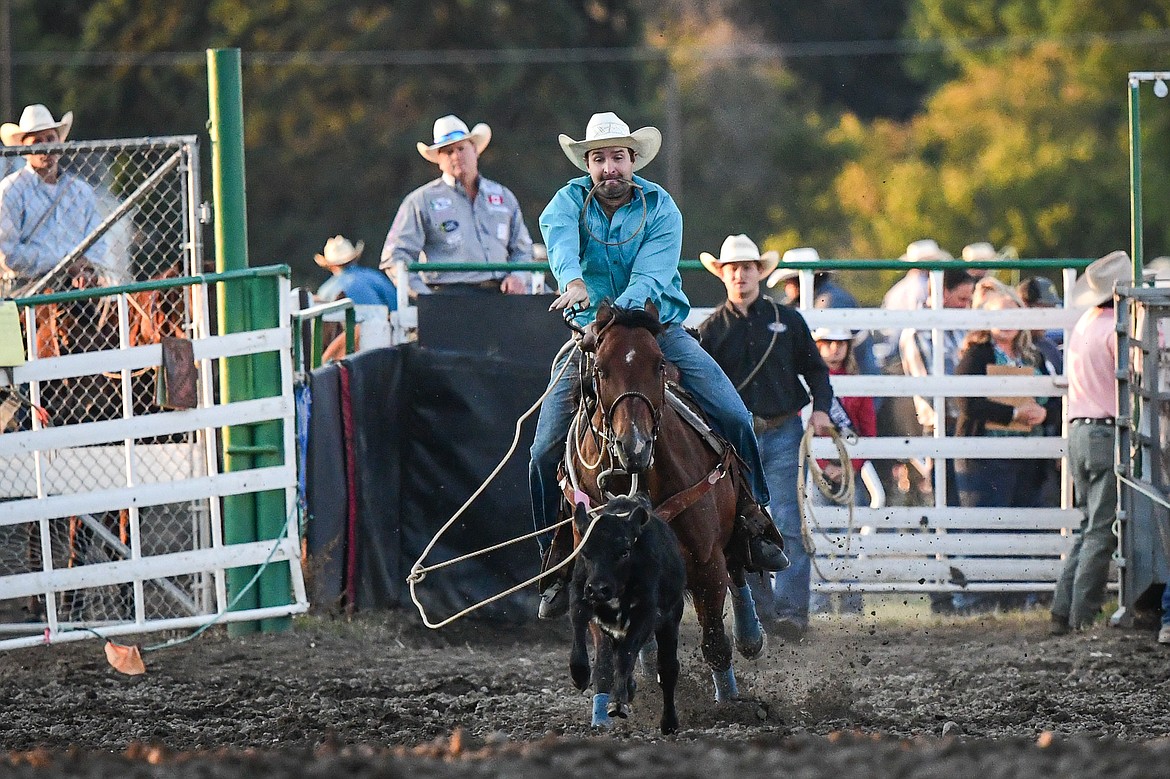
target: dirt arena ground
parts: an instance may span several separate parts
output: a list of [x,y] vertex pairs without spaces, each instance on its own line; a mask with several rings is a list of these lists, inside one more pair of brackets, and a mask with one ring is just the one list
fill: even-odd
[[916,612],[906,616],[835,617],[816,622],[802,644],[772,643],[761,661],[736,660],[741,690],[754,701],[716,707],[701,658],[693,616],[684,623],[683,679],[680,685],[681,734],[664,739],[655,730],[660,702],[655,684],[643,682],[633,718],[610,733],[597,734],[588,727],[589,698],[573,690],[567,674],[568,625],[533,624],[505,629],[467,620],[437,632],[424,629],[413,612],[396,611],[355,618],[304,617],[289,632],[233,638],[215,630],[192,642],[146,655],[147,674],[128,678],[109,668],[98,640],[0,654],[0,776],[87,776],[570,777],[849,777],[1170,776],[1170,648],[1157,646],[1151,633],[1104,628],[1066,637],[1049,637],[1045,613],[945,620]]

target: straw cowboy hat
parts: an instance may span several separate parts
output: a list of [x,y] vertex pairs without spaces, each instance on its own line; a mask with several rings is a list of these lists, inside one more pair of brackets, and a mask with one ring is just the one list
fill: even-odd
[[586,153],[593,149],[609,147],[623,147],[632,149],[634,153],[633,171],[637,171],[653,160],[661,146],[661,133],[657,128],[649,126],[631,132],[629,126],[612,112],[594,113],[588,123],[584,140],[577,141],[564,134],[559,135],[558,140],[566,156],[581,170],[588,170],[585,160]]
[[49,110],[43,104],[34,104],[25,107],[18,123],[5,123],[0,126],[0,139],[7,146],[22,145],[25,135],[56,128],[59,132],[59,141],[65,141],[70,131],[74,115],[71,111],[64,114],[60,121],[55,120]]
[[474,144],[478,154],[482,154],[490,142],[492,133],[490,127],[484,123],[479,123],[469,130],[467,124],[454,115],[446,115],[436,120],[433,127],[433,143],[429,146],[422,142],[417,142],[417,149],[422,156],[429,161],[438,164],[438,150],[445,147],[463,140],[471,140]]
[[1069,297],[1069,306],[1076,308],[1086,308],[1099,305],[1113,296],[1113,291],[1115,283],[1124,283],[1132,281],[1133,265],[1126,251],[1117,250],[1095,261],[1087,267],[1075,284]]
[[315,254],[315,262],[322,267],[336,267],[348,264],[360,257],[364,249],[364,241],[359,240],[356,246],[347,239],[340,235],[336,235],[328,240],[324,248],[323,254]]
[[812,331],[811,335],[814,341],[852,341],[854,336],[850,329],[842,328],[820,327]]
[[[1160,256],[1146,263],[1143,269],[1143,279],[1148,281],[1161,282],[1170,281],[1170,257]],[[1164,284],[1156,284],[1156,286],[1164,286]]]
[[761,255],[756,244],[744,234],[728,236],[722,244],[719,259],[707,252],[702,252],[699,258],[706,269],[716,276],[721,276],[721,268],[724,264],[740,262],[757,262],[761,267],[761,275],[767,275],[775,269],[779,261],[779,253],[775,251],[768,251]]
[[941,248],[934,239],[922,239],[909,244],[906,251],[899,259],[911,262],[950,260],[954,259],[952,255]]
[[[815,248],[807,247],[787,249],[782,256],[782,263],[803,262],[814,262],[820,260],[819,254]],[[767,278],[766,284],[769,288],[773,288],[788,279],[800,275],[797,269],[780,267]]]
[[961,255],[962,259],[967,262],[996,260],[1001,259],[1001,256],[996,250],[992,244],[987,242],[977,242],[968,245],[963,248]]

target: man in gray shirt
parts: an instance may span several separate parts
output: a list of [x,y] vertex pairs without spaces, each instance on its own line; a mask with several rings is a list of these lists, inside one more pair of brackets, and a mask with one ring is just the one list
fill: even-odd
[[506,270],[505,264],[532,261],[532,242],[514,193],[502,185],[478,174],[478,158],[491,140],[491,129],[483,122],[470,129],[458,118],[450,114],[435,121],[433,144],[417,143],[421,156],[437,165],[443,175],[410,193],[403,201],[387,235],[381,255],[380,267],[397,283],[400,264],[416,262],[453,262],[500,263],[500,271],[420,272],[410,275],[410,294],[498,292],[521,295],[529,291],[530,273]]

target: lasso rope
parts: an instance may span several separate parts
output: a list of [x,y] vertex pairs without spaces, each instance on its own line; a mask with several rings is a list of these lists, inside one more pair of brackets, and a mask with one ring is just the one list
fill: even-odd
[[641,198],[642,206],[642,215],[641,220],[637,228],[630,236],[623,240],[615,242],[608,242],[596,236],[588,225],[587,210],[590,202],[593,198],[598,187],[605,182],[601,181],[596,183],[589,191],[585,199],[580,213],[579,220],[584,227],[590,238],[607,247],[619,246],[631,241],[644,229],[648,216],[648,206],[643,186],[630,182],[632,187],[636,188]]
[[812,528],[828,541],[829,537],[815,517],[811,503],[808,499],[806,480],[806,467],[814,483],[825,498],[836,504],[848,506],[848,523],[845,536],[844,555],[850,554],[852,537],[854,532],[854,508],[856,492],[856,476],[842,435],[834,425],[830,435],[836,447],[843,474],[841,484],[835,484],[827,478],[811,452],[814,431],[811,423],[805,430],[800,443],[798,462],[797,493],[801,519],[801,538],[804,549],[818,575],[826,581],[835,582],[842,579],[827,576],[818,566],[815,555],[816,547]]
[[[558,565],[502,592],[476,603],[437,623],[431,621],[416,594],[416,586],[423,581],[428,573],[456,564],[541,535],[573,521],[569,518],[542,529],[430,566],[423,566],[423,562],[442,536],[491,483],[514,453],[519,441],[522,423],[539,408],[568,369],[579,346],[569,341],[558,354],[558,359],[573,344],[564,364],[558,373],[553,377],[544,393],[516,421],[513,439],[508,450],[490,474],[463,504],[442,526],[431,539],[413,565],[407,579],[411,599],[420,613],[424,625],[432,629],[438,629],[483,607],[518,591],[536,582],[545,575],[558,570],[572,561],[576,556],[577,550]],[[596,514],[603,506],[590,511],[596,521]],[[585,537],[592,531],[592,521]]]

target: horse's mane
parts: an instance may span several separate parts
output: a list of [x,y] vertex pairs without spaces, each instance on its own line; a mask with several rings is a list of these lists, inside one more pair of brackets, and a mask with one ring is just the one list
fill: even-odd
[[627,327],[645,329],[655,336],[662,332],[663,328],[656,311],[652,312],[641,308],[626,308],[612,305],[613,318],[611,323]]

